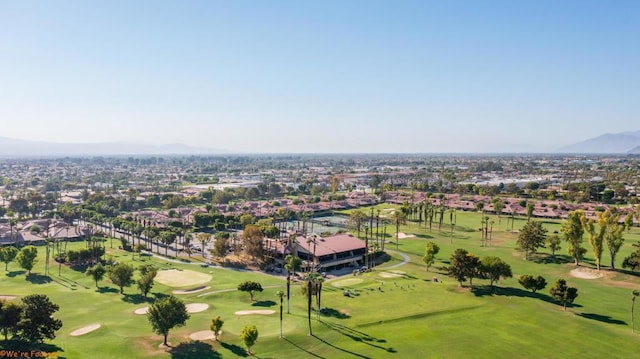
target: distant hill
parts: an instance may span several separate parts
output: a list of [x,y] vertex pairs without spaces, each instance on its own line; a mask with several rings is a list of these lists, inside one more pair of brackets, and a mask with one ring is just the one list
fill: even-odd
[[640,146],[637,146],[627,152],[629,154],[640,155]]
[[110,155],[177,155],[214,154],[227,153],[228,151],[218,149],[194,147],[183,144],[176,144],[154,145],[123,142],[83,143],[61,143],[38,141],[32,141],[0,137],[0,157],[26,157],[49,156],[87,156]]
[[613,134],[605,134],[570,145],[560,149],[561,152],[574,153],[628,153],[634,149],[637,151],[640,146],[640,131],[634,132],[624,132]]

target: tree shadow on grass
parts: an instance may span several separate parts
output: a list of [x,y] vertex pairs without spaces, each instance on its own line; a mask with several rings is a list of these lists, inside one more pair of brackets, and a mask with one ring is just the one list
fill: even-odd
[[326,317],[331,317],[339,319],[347,319],[351,317],[350,315],[344,313],[332,308],[322,308],[320,312],[320,314]]
[[96,289],[97,292],[102,293],[118,293],[119,291],[118,289],[111,287],[100,287]]
[[592,313],[578,313],[578,315],[585,318],[602,322],[612,324],[623,325],[628,324],[624,321],[616,319],[611,318],[613,317]]
[[153,302],[155,298],[149,297],[149,296],[145,298],[143,295],[138,293],[134,294],[126,294],[126,293],[122,296],[121,300],[128,303],[137,304]]
[[640,277],[640,272],[636,272],[631,270],[621,269],[617,269],[613,270],[609,268],[610,271],[615,272],[619,272],[622,274],[624,274],[636,277]]
[[224,342],[220,342],[221,346],[235,354],[236,356],[243,357],[247,357],[249,356],[245,349],[237,345],[233,344],[229,344]]
[[257,301],[251,304],[252,306],[257,307],[271,307],[277,304],[276,303],[276,302],[269,300],[264,301],[264,300],[262,301]]
[[[360,331],[354,329],[341,324],[335,323],[320,321],[325,325],[331,329],[357,342],[359,342],[384,351],[388,353],[397,353],[396,349],[390,347],[388,348],[376,343],[386,343],[386,339],[379,339],[372,336],[364,332]],[[335,348],[340,350],[362,358],[369,358],[369,357],[337,347],[329,343],[318,337],[316,338],[329,345]]]
[[312,352],[300,346],[289,339],[285,337],[283,339],[288,342],[292,345],[299,349],[316,358],[325,359],[325,357],[323,357]]
[[430,239],[434,238],[434,236],[427,234],[417,234],[415,235],[417,238],[424,239]]
[[574,262],[571,256],[565,255],[561,255],[557,254],[553,256],[549,254],[544,254],[538,253],[534,254],[530,257],[530,261],[539,264],[564,264]]
[[[486,296],[507,296],[522,297],[533,298],[541,300],[553,304],[560,305],[562,304],[550,296],[539,292],[533,292],[525,290],[519,288],[505,287],[496,287],[498,286],[491,287],[487,285],[481,286],[476,285],[471,290],[474,295],[479,297]],[[573,303],[567,303],[567,307],[582,307],[582,305]]]
[[207,343],[199,341],[190,341],[188,342],[184,342],[170,349],[169,351],[171,358],[182,359],[200,358],[205,359],[217,359],[222,358],[221,354],[215,351],[211,345]]
[[6,273],[6,276],[11,278],[22,275],[26,273],[26,271],[22,270],[18,270],[20,271],[11,271]]
[[33,274],[33,273],[26,276],[26,280],[33,284],[44,284],[49,283],[53,280],[48,276],[37,274]]

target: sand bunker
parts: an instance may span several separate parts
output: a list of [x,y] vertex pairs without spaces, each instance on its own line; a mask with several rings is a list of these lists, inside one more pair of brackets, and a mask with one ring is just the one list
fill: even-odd
[[185,290],[173,290],[172,293],[175,294],[190,294],[199,292],[210,289],[212,287],[208,286],[202,286],[191,289]]
[[206,311],[209,307],[209,305],[204,303],[190,303],[192,304],[187,304],[186,307],[188,313],[196,313]]
[[579,268],[573,269],[570,273],[572,276],[577,278],[584,279],[595,279],[602,278],[604,275],[598,271],[593,269],[581,267]]
[[158,272],[155,278],[157,282],[170,287],[192,287],[208,283],[211,279],[211,275],[189,270],[183,270],[172,269],[168,270],[163,270]]
[[412,234],[407,234],[400,232],[398,233],[398,237],[399,239],[412,238],[416,236]]
[[98,323],[94,323],[74,331],[70,333],[70,336],[80,336],[89,333],[98,329],[102,326]]
[[140,315],[144,315],[148,313],[149,309],[149,307],[142,307],[144,308],[139,308],[134,311],[134,314]]
[[385,278],[399,278],[404,276],[404,274],[391,272],[383,272],[379,273],[380,277]]
[[7,301],[12,300],[16,298],[16,296],[10,295],[0,295],[0,300],[5,300]]
[[191,334],[189,337],[191,340],[198,341],[211,340],[215,339],[215,337],[213,331],[209,330],[205,330],[205,331],[196,332]]
[[235,315],[251,315],[255,314],[260,315],[270,315],[275,313],[275,310],[245,310],[241,311],[237,311],[236,310]]
[[346,278],[348,279],[344,279],[336,281],[331,282],[331,285],[335,287],[343,287],[350,286],[362,283],[364,279],[356,278]]

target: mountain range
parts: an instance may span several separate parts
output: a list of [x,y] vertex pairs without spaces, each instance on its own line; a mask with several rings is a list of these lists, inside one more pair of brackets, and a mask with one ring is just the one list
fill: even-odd
[[561,152],[570,153],[599,153],[604,154],[608,153],[615,154],[640,154],[640,131],[636,131],[634,132],[608,133],[573,144],[560,149]]
[[2,137],[0,137],[0,157],[70,156],[125,155],[208,155],[226,153],[229,151],[219,149],[195,147],[179,143],[158,145],[132,143],[124,142],[82,143],[62,143],[24,140]]

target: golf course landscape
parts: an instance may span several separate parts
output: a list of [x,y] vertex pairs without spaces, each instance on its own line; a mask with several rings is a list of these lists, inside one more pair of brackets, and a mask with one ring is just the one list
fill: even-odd
[[[436,224],[431,230],[413,221],[399,227],[402,237],[395,246],[395,231],[388,231],[385,251],[372,271],[360,274],[350,274],[325,281],[322,291],[322,313],[311,313],[313,335],[309,335],[306,297],[300,290],[300,283],[292,283],[291,314],[285,314],[282,322],[284,338],[280,338],[279,301],[276,292],[286,289],[285,277],[206,265],[195,255],[183,262],[149,255],[140,256],[106,245],[106,257],[134,265],[151,264],[160,270],[147,300],[133,286],[125,287],[123,295],[107,278],[96,284],[80,270],[53,263],[49,267],[50,277],[45,276],[44,247],[39,247],[38,262],[29,276],[14,263],[0,277],[0,295],[12,300],[32,293],[45,294],[61,308],[53,315],[64,323],[54,339],[39,348],[52,356],[67,358],[228,358],[249,356],[238,335],[245,325],[256,325],[260,336],[251,351],[259,358],[401,358],[476,357],[564,358],[569,357],[633,357],[640,335],[632,333],[631,311],[632,291],[640,287],[640,281],[635,274],[623,270],[611,271],[606,253],[603,257],[603,269],[596,271],[589,251],[580,267],[576,267],[563,247],[553,258],[544,248],[525,262],[523,252],[516,250],[517,233],[512,233],[506,218],[490,217],[495,221],[491,243],[482,247],[478,228],[483,214],[472,212],[458,212],[455,231],[445,224],[439,232]],[[501,258],[511,266],[514,277],[499,281],[493,289],[487,280],[474,279],[473,287],[461,286],[444,272],[450,257],[456,248],[462,248],[480,257],[491,255]],[[185,326],[172,329],[168,336],[169,347],[162,346],[162,336],[154,334],[144,312],[154,299],[172,294],[184,301],[191,315]],[[549,289],[559,277],[578,290],[578,296],[566,311],[549,294]],[[517,279],[524,274],[544,277],[548,283],[545,289],[532,293],[519,285]],[[621,268],[622,259],[633,251],[640,236],[636,227],[625,234],[625,242],[617,258],[616,268]],[[429,240],[441,248],[428,272],[421,257]],[[236,288],[243,280],[261,283],[264,291],[255,293],[255,301]],[[224,323],[218,342],[207,334],[212,318],[220,316]],[[560,228],[560,221],[544,221],[550,233]],[[515,218],[515,231],[526,223],[526,218]],[[69,249],[86,246],[83,242],[69,243]]]

